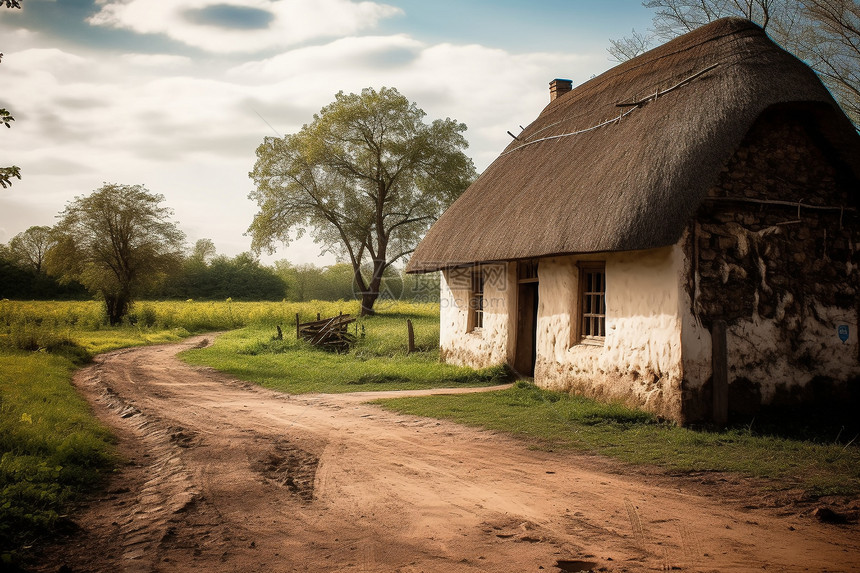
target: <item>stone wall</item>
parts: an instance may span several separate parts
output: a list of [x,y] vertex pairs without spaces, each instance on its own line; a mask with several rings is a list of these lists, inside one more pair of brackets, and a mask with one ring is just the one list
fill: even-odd
[[[689,337],[709,346],[708,330],[717,319],[728,324],[729,409],[737,415],[752,415],[761,404],[791,404],[809,400],[811,392],[844,396],[859,373],[857,328],[858,272],[860,240],[858,236],[857,187],[810,125],[792,116],[774,112],[764,115],[750,131],[689,226],[683,244],[691,267],[685,286],[690,304],[690,330]],[[685,379],[689,414],[694,418],[708,418],[710,396],[710,352],[689,352],[685,343]]]

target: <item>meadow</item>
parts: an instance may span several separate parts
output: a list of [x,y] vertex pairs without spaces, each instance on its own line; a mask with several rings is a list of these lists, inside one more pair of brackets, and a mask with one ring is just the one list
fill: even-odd
[[[294,394],[313,392],[335,393],[359,391],[405,390],[455,386],[484,386],[504,383],[511,380],[511,372],[503,366],[477,370],[440,363],[438,349],[439,325],[437,304],[398,303],[387,305],[381,314],[360,318],[348,327],[356,339],[355,345],[346,353],[325,352],[297,338],[295,331],[295,317],[285,326],[282,339],[277,339],[274,322],[257,322],[219,336],[211,347],[184,351],[180,357],[191,364],[209,366],[243,380],[251,381],[271,389]],[[415,352],[408,353],[407,319],[412,322],[415,336]],[[342,310],[333,306],[321,316],[333,316]],[[311,313],[299,318],[303,322],[317,317]]]

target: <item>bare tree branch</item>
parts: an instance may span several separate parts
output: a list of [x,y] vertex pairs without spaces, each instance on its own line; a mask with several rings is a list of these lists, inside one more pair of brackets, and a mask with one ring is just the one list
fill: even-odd
[[610,41],[609,53],[612,60],[623,61],[635,57],[647,49],[654,38],[666,41],[722,17],[742,17],[757,23],[780,45],[806,62],[820,77],[855,126],[860,126],[860,3],[856,0],[645,0],[642,5],[655,11],[652,30],[643,35],[634,31],[630,37]]

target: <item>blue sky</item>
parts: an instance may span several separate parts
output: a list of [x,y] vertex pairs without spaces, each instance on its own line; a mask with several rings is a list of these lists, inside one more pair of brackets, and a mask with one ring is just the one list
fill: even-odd
[[[23,0],[23,10],[0,9],[0,104],[16,116],[12,129],[0,132],[0,165],[20,165],[23,179],[0,193],[0,243],[33,225],[52,225],[67,202],[107,183],[143,184],[151,191],[164,195],[191,246],[199,238],[212,238],[219,253],[232,256],[250,248],[250,238],[244,235],[257,208],[247,197],[256,148],[265,136],[295,132],[340,91],[357,92],[366,87],[393,86],[427,112],[428,120],[447,116],[468,124],[469,153],[480,172],[510,141],[506,132],[531,122],[548,102],[548,82],[560,76],[578,84],[612,66],[606,50],[610,40],[649,27],[652,14],[636,0],[453,0],[447,1],[255,0]],[[286,259],[296,263],[331,264],[311,241],[303,238],[264,260]]]

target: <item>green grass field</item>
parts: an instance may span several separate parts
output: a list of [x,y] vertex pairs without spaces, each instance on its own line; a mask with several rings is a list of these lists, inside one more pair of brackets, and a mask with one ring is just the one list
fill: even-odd
[[[357,343],[349,352],[341,354],[321,350],[296,338],[295,319],[284,331],[283,340],[275,340],[275,325],[258,323],[222,335],[208,348],[188,350],[181,357],[190,364],[211,366],[238,378],[280,391],[296,394],[312,392],[336,393],[358,391],[400,390],[458,386],[485,386],[510,382],[510,373],[504,366],[478,370],[440,363],[438,350],[439,326],[437,305],[400,304],[376,316],[360,318],[349,329],[357,338]],[[407,320],[411,320],[414,328],[416,352],[407,355]]]
[[40,532],[52,529],[70,503],[81,493],[97,485],[102,475],[111,470],[115,461],[111,435],[90,414],[87,404],[76,393],[68,382],[76,363],[66,357],[44,353],[0,350],[0,485],[0,555],[29,542]]

